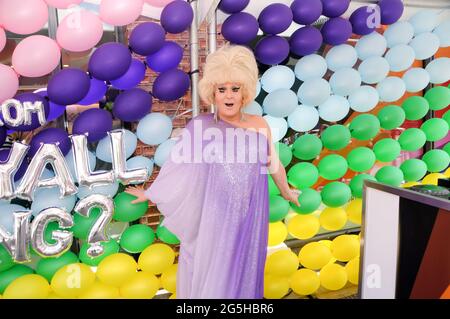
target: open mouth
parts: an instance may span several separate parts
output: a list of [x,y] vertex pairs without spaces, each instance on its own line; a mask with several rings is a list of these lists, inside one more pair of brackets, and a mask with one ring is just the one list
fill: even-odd
[[225,103],[225,106],[229,108],[232,108],[234,105],[234,103]]

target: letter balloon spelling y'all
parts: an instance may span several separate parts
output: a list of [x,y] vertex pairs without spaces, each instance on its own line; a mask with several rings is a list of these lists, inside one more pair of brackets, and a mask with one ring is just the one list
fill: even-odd
[[4,163],[0,163],[0,200],[11,200],[14,196],[14,189],[13,176],[20,166],[26,155],[29,146],[18,142],[14,142],[8,160]]
[[18,211],[14,213],[14,233],[10,234],[0,225],[0,242],[13,258],[14,261],[18,263],[28,262],[31,260],[29,250],[29,220],[31,215],[31,211]]

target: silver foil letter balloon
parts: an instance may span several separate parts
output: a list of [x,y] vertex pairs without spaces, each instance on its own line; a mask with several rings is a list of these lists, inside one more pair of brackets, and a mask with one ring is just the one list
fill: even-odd
[[14,197],[14,185],[13,176],[20,166],[26,155],[29,148],[29,146],[18,142],[14,142],[7,161],[3,163],[0,162],[0,199],[9,200]]
[[29,211],[18,211],[14,213],[14,233],[10,234],[0,225],[0,243],[9,253],[12,257],[15,262],[20,263],[28,262],[32,259],[30,258],[29,245],[29,223],[31,212]]

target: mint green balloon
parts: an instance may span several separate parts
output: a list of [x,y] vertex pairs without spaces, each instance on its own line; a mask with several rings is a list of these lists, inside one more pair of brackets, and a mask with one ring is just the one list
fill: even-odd
[[321,134],[321,139],[324,147],[330,150],[339,150],[347,146],[350,142],[351,137],[350,130],[346,126],[337,124],[339,125],[334,125],[330,126],[324,130]]
[[46,278],[48,282],[52,282],[51,281],[54,275],[58,270],[66,265],[79,262],[77,255],[70,251],[68,251],[61,256],[54,258],[43,258],[38,261],[36,269],[36,273]]
[[319,193],[313,189],[309,188],[301,189],[301,193],[298,198],[299,199],[300,207],[296,205],[291,202],[290,203],[291,208],[297,213],[302,214],[309,214],[315,211],[320,206],[321,202],[321,197]]
[[402,107],[405,112],[406,119],[412,121],[422,119],[428,112],[430,108],[430,106],[428,102],[424,97],[418,96],[412,96],[408,98],[402,103]]
[[376,159],[374,152],[370,149],[366,147],[358,147],[349,152],[347,156],[348,165],[350,169],[356,172],[363,172],[368,170],[372,168],[375,163]]
[[440,172],[448,168],[450,161],[450,157],[448,153],[446,151],[438,149],[427,151],[422,158],[422,159],[426,164],[429,172]]
[[417,159],[408,159],[401,164],[400,167],[403,173],[405,181],[410,182],[421,180],[425,175],[427,171],[427,166],[425,162],[421,160]]
[[397,187],[401,185],[404,179],[403,173],[400,169],[400,168],[392,166],[385,166],[381,168],[380,168],[375,175],[376,178],[378,182],[393,186],[397,186]]
[[104,249],[104,253],[99,256],[95,257],[91,257],[87,255],[87,249],[89,248],[89,244],[85,243],[81,246],[79,254],[79,257],[82,262],[90,266],[96,266],[104,259],[108,256],[113,254],[119,252],[120,248],[119,245],[116,240],[112,239],[110,241],[106,242],[101,242],[100,244]]
[[321,193],[322,200],[324,204],[330,207],[338,207],[342,206],[348,202],[351,198],[351,189],[347,184],[340,182],[335,181],[330,183],[326,184],[322,190]]
[[292,149],[293,155],[297,158],[301,160],[311,160],[316,158],[320,153],[322,149],[322,143],[319,137],[315,135],[309,134],[304,134],[295,140]]
[[450,142],[446,144],[443,148],[443,150],[447,152],[447,154],[449,154],[450,156]]
[[377,135],[380,129],[380,121],[375,115],[371,114],[360,114],[354,118],[350,124],[349,128],[352,136],[353,137],[359,140],[369,140]]
[[276,142],[275,148],[282,164],[285,167],[289,165],[292,160],[293,155],[292,152],[291,148],[287,145],[283,143],[278,142],[277,144]]
[[289,169],[287,173],[287,178],[289,183],[293,186],[298,189],[308,188],[312,186],[317,182],[319,175],[317,168],[311,163],[307,162],[302,162],[296,164]]
[[319,172],[320,176],[328,180],[333,180],[338,179],[344,176],[348,169],[348,164],[344,157],[340,155],[335,154],[331,154],[321,159],[318,165]]
[[269,176],[268,174],[268,183],[269,195],[279,195],[280,193],[280,191],[274,181],[270,174]]
[[154,242],[155,238],[155,234],[152,228],[146,225],[142,224],[137,224],[129,227],[122,233],[119,244],[120,244],[121,248],[130,253],[140,253]]
[[420,129],[425,133],[427,141],[431,141],[432,142],[440,140],[447,136],[449,130],[449,126],[446,120],[439,118],[431,118],[426,121],[421,125]]
[[10,283],[16,279],[28,274],[32,274],[35,272],[31,268],[24,265],[22,265],[18,264],[0,273],[0,294],[3,294],[5,290]]
[[363,188],[364,180],[369,180],[376,181],[375,177],[371,175],[367,174],[359,174],[352,178],[349,184],[350,190],[351,188],[352,195],[357,198],[362,198],[363,192]]
[[269,221],[272,222],[276,222],[281,220],[285,218],[285,217],[288,213],[289,209],[289,202],[280,196],[270,196],[269,199]]
[[0,244],[0,272],[4,271],[14,266],[15,263],[14,262],[11,256],[8,252],[4,247],[4,246]]
[[167,244],[174,245],[180,244],[180,241],[177,236],[167,229],[167,227],[163,226],[160,224],[159,224],[156,231],[157,238],[163,242]]
[[421,130],[417,128],[410,128],[402,132],[398,140],[402,150],[407,151],[415,151],[419,149],[425,145],[426,141],[426,137],[425,133]]
[[401,147],[398,141],[395,140],[391,138],[387,138],[379,140],[374,146],[373,149],[377,160],[381,162],[391,162],[393,161],[400,155],[401,151]]
[[400,127],[404,122],[406,117],[405,112],[402,108],[396,105],[389,105],[384,107],[378,112],[377,116],[380,122],[380,125],[383,129],[390,130]]
[[425,93],[424,97],[429,103],[430,109],[433,110],[440,110],[446,107],[450,104],[450,89],[446,87],[442,86],[436,86]]

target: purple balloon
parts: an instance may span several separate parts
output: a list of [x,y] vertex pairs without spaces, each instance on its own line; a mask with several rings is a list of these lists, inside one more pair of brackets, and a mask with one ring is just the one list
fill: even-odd
[[333,18],[338,17],[345,13],[349,7],[350,3],[350,0],[322,0],[323,9],[322,14],[328,17]]
[[[24,159],[20,165],[14,176],[14,181],[17,181],[21,179],[25,173],[27,168],[28,168],[28,162],[27,158],[24,158]],[[7,148],[3,148],[5,149],[0,149],[0,162],[5,162],[8,160],[10,153],[11,149]]]
[[389,25],[394,23],[398,21],[401,17],[403,13],[404,9],[404,6],[402,0],[380,0],[378,4],[380,8],[381,14],[381,23],[385,25]]
[[278,34],[283,32],[288,29],[291,24],[293,20],[293,14],[290,8],[283,4],[279,3],[275,3],[270,5],[263,9],[259,16],[258,20],[261,30],[267,34]]
[[73,128],[72,132],[79,135],[83,134],[88,133],[87,138],[89,142],[94,142],[98,141],[106,136],[108,131],[112,130],[112,117],[111,113],[105,110],[96,108],[92,108],[82,112],[78,116],[75,120],[73,124]]
[[[119,78],[110,82],[114,87],[118,89],[127,90],[136,87],[145,77],[146,67],[144,63],[136,59],[132,59],[130,66],[126,73]],[[106,93],[106,88],[105,91]]]
[[305,56],[314,53],[319,50],[321,46],[323,41],[321,32],[316,28],[312,26],[307,26],[300,28],[294,32],[291,36],[290,41],[290,50],[294,53],[299,56]]
[[60,105],[69,105],[77,103],[84,98],[89,91],[90,85],[90,79],[88,75],[81,70],[73,68],[65,68],[51,77],[48,84],[47,91],[49,99],[53,102]]
[[102,45],[94,51],[89,60],[88,69],[91,75],[96,78],[105,81],[109,81],[114,80],[122,76],[128,69],[131,63],[132,58],[129,48],[120,43],[109,42]]
[[106,93],[107,89],[107,86],[105,82],[94,78],[91,78],[90,83],[90,88],[88,94],[77,104],[84,105],[90,105],[98,102],[103,98]]
[[281,37],[277,36],[268,36],[263,38],[256,44],[255,51],[255,55],[257,60],[262,63],[268,65],[275,65],[280,63],[288,57],[289,53],[289,44],[287,40]]
[[0,147],[3,146],[3,145],[6,140],[7,134],[7,130],[4,126],[0,126]]
[[189,88],[190,84],[190,78],[186,73],[181,70],[177,69],[171,69],[160,74],[156,79],[153,86],[153,95],[160,100],[165,101],[171,101],[176,100],[184,96]]
[[61,129],[57,128],[46,128],[35,135],[32,139],[30,143],[29,156],[34,156],[40,147],[41,143],[52,144],[59,143],[59,147],[64,156],[69,152],[71,147],[71,143],[67,132]]
[[166,5],[162,11],[160,21],[163,28],[168,32],[174,34],[180,33],[184,31],[189,27],[193,20],[193,11],[189,3],[185,1],[181,0],[175,0]]
[[245,9],[249,3],[251,1],[249,0],[221,0],[218,6],[219,9],[223,12],[229,14],[231,14],[239,12]]
[[[58,118],[62,115],[63,115],[66,109],[66,106],[57,104],[50,101],[49,102],[49,113],[47,117],[47,122],[51,121]],[[39,95],[45,98],[46,96],[48,99],[48,95],[47,90],[40,90],[42,91],[34,92],[34,93]]]
[[163,72],[172,69],[176,68],[182,60],[183,56],[183,48],[175,42],[170,41],[166,41],[162,47],[159,51],[151,55],[147,56],[146,60],[149,67],[153,70],[157,72]]
[[352,34],[352,27],[351,23],[347,20],[338,16],[337,18],[333,18],[329,20],[322,26],[321,31],[323,38],[324,42],[330,45],[337,45],[345,43],[349,39]]
[[248,13],[243,12],[239,12],[231,15],[226,19],[222,25],[221,32],[225,39],[233,43],[238,44],[246,44],[255,39],[257,35],[259,28],[258,22],[255,17]]
[[123,121],[129,122],[138,121],[146,115],[151,111],[152,103],[152,99],[151,95],[147,92],[139,88],[133,88],[135,89],[128,90],[120,94],[116,99],[113,108],[113,113],[115,117]]
[[351,15],[349,20],[352,26],[353,33],[360,35],[367,35],[371,33],[375,30],[377,26],[373,18],[375,13],[375,7],[370,6],[363,6],[354,11]]
[[156,52],[163,46],[165,38],[165,30],[159,24],[152,22],[148,22],[137,25],[139,26],[135,27],[131,33],[129,40],[129,44],[133,52],[140,55],[145,56],[152,54]]
[[321,0],[311,0],[307,1],[301,0],[295,0],[290,7],[293,13],[293,20],[297,23],[303,25],[307,25],[311,24],[317,20],[321,16],[322,12],[322,4]]

